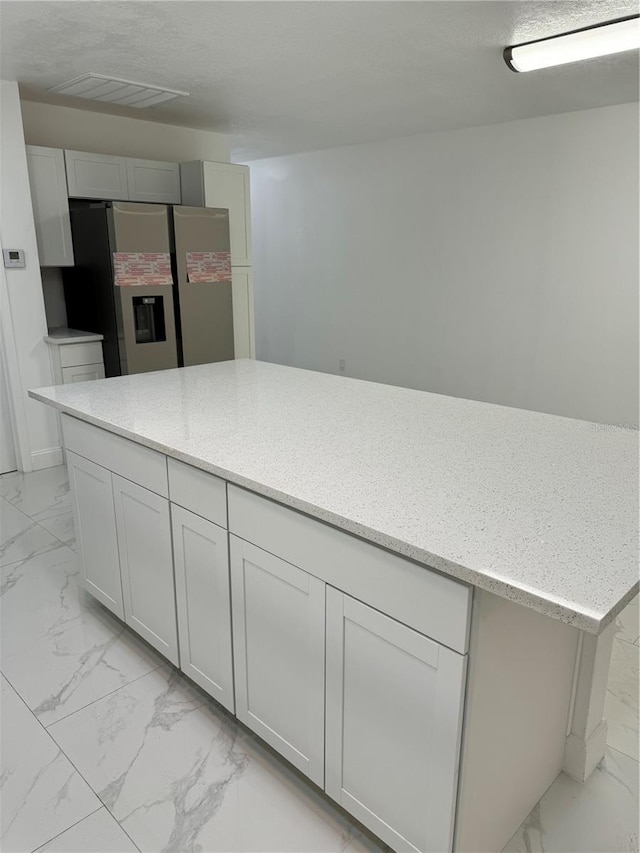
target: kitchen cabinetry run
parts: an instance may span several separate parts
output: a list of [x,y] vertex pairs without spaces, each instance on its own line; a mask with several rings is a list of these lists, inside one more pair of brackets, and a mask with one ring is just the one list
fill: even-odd
[[237,717],[322,788],[324,779],[324,656],[325,632],[325,584],[302,570],[231,535],[231,562],[236,711]]
[[63,150],[37,146],[26,146],[27,163],[40,266],[47,267],[73,266],[74,258],[71,234],[64,155]]
[[[395,849],[425,853],[452,849],[466,666],[467,631],[470,601],[468,587],[412,564],[235,486],[228,487],[224,480],[65,414],[61,415],[86,589],[343,807]],[[402,579],[413,594],[390,595],[397,579]],[[411,600],[421,589],[426,605],[416,611]],[[360,586],[362,599],[345,591]],[[387,614],[377,609],[384,601]]]
[[410,851],[443,851],[451,849],[456,798],[457,772],[462,720],[466,658],[333,588],[327,588],[326,749],[326,793],[394,849]]
[[179,167],[177,163],[130,158],[95,153],[65,150],[64,154],[66,165],[68,196],[72,198],[89,198],[127,201],[151,202],[181,204],[179,175]]

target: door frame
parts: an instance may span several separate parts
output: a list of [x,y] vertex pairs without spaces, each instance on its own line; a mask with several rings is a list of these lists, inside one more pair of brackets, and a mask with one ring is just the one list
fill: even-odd
[[4,266],[0,264],[0,347],[2,347],[2,359],[7,385],[7,393],[9,401],[9,419],[11,426],[14,449],[18,470],[25,472],[31,472],[33,468],[28,437],[28,431],[25,402],[20,373],[9,294]]

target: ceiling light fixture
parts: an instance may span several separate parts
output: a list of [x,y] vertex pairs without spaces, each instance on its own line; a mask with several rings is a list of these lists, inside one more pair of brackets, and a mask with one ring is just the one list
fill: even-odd
[[89,73],[53,87],[47,90],[52,93],[77,97],[139,108],[151,107],[179,97],[188,96],[188,92],[180,91],[103,75],[94,73]]
[[564,34],[505,48],[504,59],[510,69],[517,72],[526,72],[627,51],[640,48],[640,26],[639,15],[588,27]]

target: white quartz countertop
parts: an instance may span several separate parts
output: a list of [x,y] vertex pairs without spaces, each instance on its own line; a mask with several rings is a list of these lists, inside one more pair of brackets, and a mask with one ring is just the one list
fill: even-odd
[[75,344],[93,342],[98,342],[103,340],[103,335],[98,333],[94,333],[62,327],[57,327],[49,330],[47,336],[44,337],[45,342],[55,345]]
[[442,572],[595,634],[601,632],[638,590],[638,433],[630,430],[248,360],[221,363],[33,390],[29,395],[67,413],[196,466]]

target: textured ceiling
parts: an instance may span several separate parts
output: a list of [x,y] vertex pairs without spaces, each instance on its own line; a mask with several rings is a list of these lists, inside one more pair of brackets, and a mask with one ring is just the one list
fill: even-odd
[[[23,97],[230,133],[236,159],[247,159],[497,122],[632,101],[638,99],[638,55],[633,53],[522,75],[508,71],[501,54],[504,46],[639,12],[637,0],[495,0],[440,0],[403,0],[312,2],[207,2],[147,0],[76,2],[3,0],[0,7],[1,77],[20,81]],[[190,91],[190,97],[148,111],[47,96],[46,88],[89,71]]]

